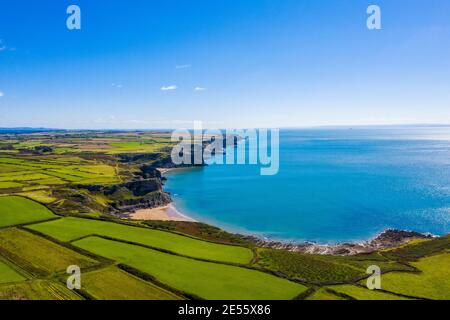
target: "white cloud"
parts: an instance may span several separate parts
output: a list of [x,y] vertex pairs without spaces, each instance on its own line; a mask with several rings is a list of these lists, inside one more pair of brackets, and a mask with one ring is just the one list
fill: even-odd
[[185,69],[190,68],[193,66],[190,64],[187,64],[183,65],[178,65],[174,68],[179,69]]
[[159,90],[164,91],[173,91],[177,89],[177,86],[175,85],[171,85],[169,86],[165,86],[161,87],[161,89]]
[[0,91],[0,98],[4,96],[4,92]]
[[112,86],[112,87],[119,88],[119,89],[123,87],[123,85],[121,84],[117,84],[113,83]]
[[206,88],[197,86],[197,87],[194,88],[194,91],[205,91],[208,89]]

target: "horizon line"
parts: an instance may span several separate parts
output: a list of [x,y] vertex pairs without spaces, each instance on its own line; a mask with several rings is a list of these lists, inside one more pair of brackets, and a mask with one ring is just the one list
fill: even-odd
[[[408,123],[398,124],[358,124],[326,125],[304,126],[282,126],[278,127],[274,126],[270,127],[249,127],[233,128],[235,130],[262,129],[278,129],[282,130],[291,129],[345,129],[379,127],[450,127],[450,123],[414,123],[406,124]],[[52,131],[125,131],[132,132],[167,131],[180,130],[180,128],[138,128],[134,129],[130,128],[96,128],[98,129],[90,128],[57,128],[45,127],[16,126],[12,127],[0,127],[0,130],[29,130]],[[214,128],[217,130],[223,130],[230,129],[232,128]],[[212,128],[202,128],[205,130],[214,129]],[[182,128],[185,129],[194,129],[192,128]]]

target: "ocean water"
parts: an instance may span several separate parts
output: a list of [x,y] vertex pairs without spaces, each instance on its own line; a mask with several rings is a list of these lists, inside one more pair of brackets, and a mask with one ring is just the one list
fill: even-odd
[[381,128],[286,130],[280,132],[280,172],[274,176],[260,176],[259,166],[245,165],[213,165],[203,168],[174,171],[167,174],[166,190],[173,195],[175,208],[197,220],[219,226],[230,231],[252,234],[276,240],[297,241],[311,241],[330,244],[348,241],[358,241],[370,239],[386,229],[391,228],[443,235],[450,232],[450,127],[388,127]]

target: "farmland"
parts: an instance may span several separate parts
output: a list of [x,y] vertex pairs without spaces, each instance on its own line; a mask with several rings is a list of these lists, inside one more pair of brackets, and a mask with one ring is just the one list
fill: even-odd
[[88,267],[96,264],[97,262],[52,242],[19,229],[6,229],[0,231],[0,253],[5,257],[13,261],[22,268],[33,274],[42,275],[51,274],[60,271],[65,271],[68,266],[73,265],[77,265],[81,267]]
[[0,284],[16,282],[20,282],[26,279],[15,270],[10,267],[7,263],[1,260],[0,261]]
[[431,299],[448,299],[450,292],[450,253],[444,253],[439,255],[423,258],[411,264],[422,272],[414,273],[392,273],[388,274],[383,277],[383,287],[389,291],[405,295]]
[[108,268],[94,271],[88,273],[83,276],[83,290],[89,295],[98,300],[180,300],[180,297],[151,283],[146,282],[115,267]]
[[361,300],[409,300],[406,298],[387,293],[383,292],[370,290],[366,288],[358,286],[350,285],[344,285],[340,286],[329,287],[332,291],[338,294],[343,294],[354,299]]
[[[0,299],[65,300],[91,299],[108,300],[249,299],[371,300],[432,299],[450,299],[449,266],[450,236],[416,241],[394,248],[353,256],[314,255],[260,247],[250,238],[232,234],[215,227],[200,223],[167,221],[131,221],[124,213],[140,208],[156,207],[170,202],[170,196],[163,191],[164,180],[157,168],[171,167],[169,152],[172,143],[168,134],[144,132],[55,132],[51,133],[4,135],[0,142]],[[367,276],[366,269],[373,265],[380,266],[382,273],[382,291],[371,291],[364,287]],[[73,291],[66,288],[66,268],[71,265],[78,265],[82,270],[81,289]]]
[[133,242],[151,247],[167,250],[179,254],[186,255],[192,257],[218,261],[244,264],[249,263],[253,256],[252,251],[246,248],[235,246],[224,245],[207,242],[171,233],[143,228],[126,226],[121,224],[75,218],[66,218],[30,226],[29,228],[35,230],[62,241],[69,241],[91,235],[98,235]]
[[45,207],[33,201],[21,197],[17,197],[0,197],[0,227],[16,225],[39,221],[47,220],[56,217],[53,213]]
[[116,260],[154,276],[160,282],[165,283],[179,290],[207,299],[237,299],[250,300],[255,299],[259,300],[270,299],[291,299],[298,295],[306,289],[304,286],[257,271],[236,267],[197,261],[127,244],[116,242],[95,237],[91,237],[74,242],[74,245],[108,258]]

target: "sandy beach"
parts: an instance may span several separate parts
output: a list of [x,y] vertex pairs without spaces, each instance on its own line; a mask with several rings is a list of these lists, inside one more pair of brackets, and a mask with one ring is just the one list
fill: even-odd
[[130,218],[134,220],[143,220],[166,221],[181,221],[194,222],[196,221],[182,214],[178,211],[171,205],[150,209],[142,209],[138,210],[134,213],[130,214]]
[[158,171],[163,175],[173,170],[175,170],[175,168],[157,168]]

